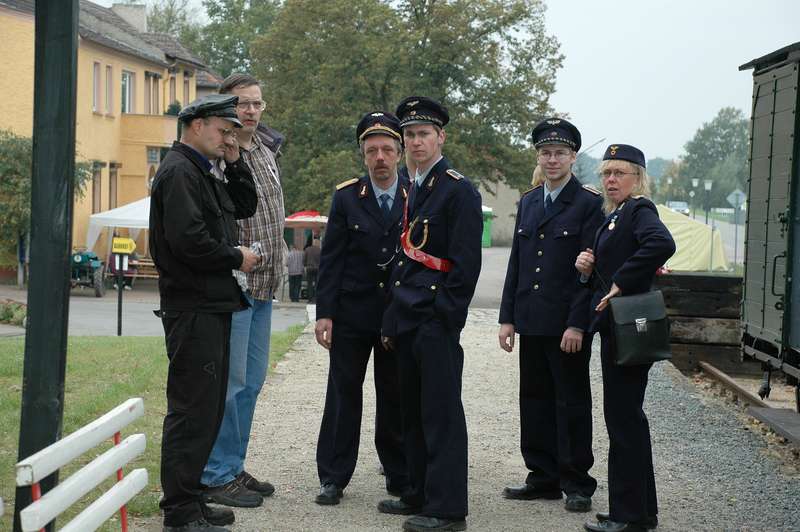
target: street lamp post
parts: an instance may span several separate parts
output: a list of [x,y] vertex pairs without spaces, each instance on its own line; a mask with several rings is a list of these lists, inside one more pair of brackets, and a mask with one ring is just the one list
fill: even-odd
[[710,191],[712,187],[713,181],[709,179],[704,179],[705,201],[705,209],[706,213],[705,220],[706,225],[708,225],[709,212],[710,208]]
[[668,204],[669,204],[671,193],[671,189],[673,181],[673,177],[667,177],[667,185],[668,185],[667,189],[666,200]]
[[[695,194],[694,190],[692,190],[690,194],[690,196],[692,199],[692,215],[693,219],[696,219],[696,206],[694,203],[693,198]],[[699,183],[699,178],[692,178],[691,180],[693,189],[696,189],[698,187]]]

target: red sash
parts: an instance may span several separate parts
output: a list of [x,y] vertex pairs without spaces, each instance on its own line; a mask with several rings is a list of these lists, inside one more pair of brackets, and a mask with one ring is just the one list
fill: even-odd
[[[422,251],[413,247],[408,226],[408,199],[411,194],[407,194],[405,200],[403,218],[403,229],[400,237],[401,241],[401,245],[406,255],[410,258],[418,262],[431,269],[444,272],[449,272],[452,267],[452,261],[436,257]],[[412,180],[412,186],[415,186],[413,182]]]

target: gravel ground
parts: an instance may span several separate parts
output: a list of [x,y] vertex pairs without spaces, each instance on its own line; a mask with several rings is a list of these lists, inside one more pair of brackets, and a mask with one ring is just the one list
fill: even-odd
[[[726,402],[704,395],[669,364],[660,364],[652,372],[645,405],[651,425],[662,531],[711,530],[800,530],[800,476],[787,471],[769,451],[763,438],[747,429]],[[248,460],[248,471],[275,484],[278,491],[259,509],[237,509],[235,531],[378,530],[400,530],[402,517],[379,514],[374,507],[386,495],[372,441],[375,404],[370,368],[365,389],[362,437],[358,467],[340,505],[322,508],[312,501],[318,490],[315,461],[315,446],[323,407],[328,364],[327,353],[315,343],[310,324],[272,376],[258,404]],[[497,348],[496,310],[473,309],[461,339],[465,352],[463,398],[469,430],[470,530],[535,531],[580,530],[588,514],[568,514],[559,501],[507,501],[499,495],[505,485],[523,482],[526,472],[518,449],[519,429],[517,393],[518,385],[517,354],[508,355]],[[595,342],[592,364],[595,430],[595,465],[592,472],[600,482],[593,501],[595,510],[607,510],[607,437],[602,416],[602,388],[599,359],[599,342]],[[156,520],[138,524],[138,530],[160,530]]]

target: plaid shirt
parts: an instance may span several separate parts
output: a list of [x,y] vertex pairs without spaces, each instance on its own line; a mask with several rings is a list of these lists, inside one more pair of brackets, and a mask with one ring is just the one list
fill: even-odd
[[261,243],[262,251],[262,263],[247,275],[247,284],[251,294],[256,299],[269,300],[280,285],[286,273],[286,264],[288,249],[283,237],[285,217],[284,202],[279,169],[274,154],[262,141],[257,132],[252,137],[251,149],[241,149],[241,155],[253,174],[258,196],[257,212],[250,218],[238,220],[240,241],[243,246],[249,246],[257,241]]

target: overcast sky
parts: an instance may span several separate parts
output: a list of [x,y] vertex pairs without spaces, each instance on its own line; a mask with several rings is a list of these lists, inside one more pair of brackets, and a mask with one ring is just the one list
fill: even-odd
[[[559,40],[565,59],[563,67],[559,72],[552,104],[559,113],[567,113],[582,132],[585,147],[604,137],[608,139],[589,153],[598,158],[607,143],[629,143],[640,147],[648,157],[679,158],[685,144],[702,124],[711,120],[722,106],[742,108],[749,120],[752,89],[752,71],[738,72],[738,66],[786,45],[800,41],[800,0],[545,0],[548,6],[546,17],[548,32]],[[109,7],[113,0],[94,0]],[[201,11],[201,0],[189,0]]]
[[789,44],[800,41],[800,0],[547,0],[548,10],[546,16],[548,32],[560,41],[565,60],[557,78],[556,92],[550,102],[559,113],[567,113],[581,131],[585,147],[605,136],[608,140],[589,152],[597,158],[608,143],[629,143],[641,148],[648,158],[681,156],[684,145],[702,124],[711,120],[722,106],[732,106],[742,109],[749,120],[752,90],[752,70],[739,72],[738,66]]

